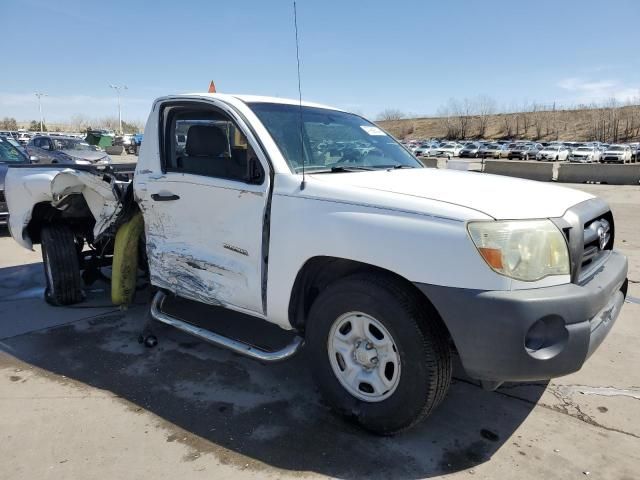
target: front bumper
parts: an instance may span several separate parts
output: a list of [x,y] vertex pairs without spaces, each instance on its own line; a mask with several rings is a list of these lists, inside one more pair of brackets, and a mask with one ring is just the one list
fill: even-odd
[[542,380],[564,375],[577,371],[602,342],[612,327],[620,311],[626,295],[628,266],[626,257],[614,251],[596,273],[584,283],[524,290],[500,291],[484,291],[420,284],[415,284],[431,301],[448,327],[464,368],[470,377],[489,382]]

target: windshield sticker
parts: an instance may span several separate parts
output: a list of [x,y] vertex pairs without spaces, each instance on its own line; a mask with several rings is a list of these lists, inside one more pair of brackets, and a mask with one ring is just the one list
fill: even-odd
[[370,135],[375,136],[386,136],[386,135],[382,130],[377,127],[373,126],[369,126],[363,125],[365,126],[360,126],[364,131]]

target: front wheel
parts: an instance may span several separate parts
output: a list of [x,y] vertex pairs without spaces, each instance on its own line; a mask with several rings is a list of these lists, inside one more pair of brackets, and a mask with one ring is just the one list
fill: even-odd
[[74,304],[83,301],[83,296],[79,263],[78,244],[72,231],[67,225],[53,225],[44,226],[41,233],[42,252],[46,283],[45,296],[47,303],[57,306]]
[[306,337],[314,377],[324,397],[335,410],[377,434],[390,435],[411,427],[427,416],[443,400],[451,381],[451,357],[447,332],[434,310],[421,303],[416,295],[395,279],[381,275],[356,274],[333,283],[320,294],[313,304],[309,315]]

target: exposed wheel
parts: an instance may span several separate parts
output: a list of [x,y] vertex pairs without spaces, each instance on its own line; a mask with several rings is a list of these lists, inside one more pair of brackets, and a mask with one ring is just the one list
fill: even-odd
[[50,225],[43,227],[41,234],[42,252],[46,283],[45,300],[52,305],[68,305],[80,302],[83,298],[79,261],[75,236],[69,227],[65,225]]
[[416,295],[393,278],[374,274],[354,274],[327,287],[316,299],[310,311],[306,332],[306,337],[314,377],[324,397],[335,410],[375,433],[387,435],[396,433],[412,426],[428,415],[443,400],[451,381],[451,357],[447,333],[435,311],[421,305]]

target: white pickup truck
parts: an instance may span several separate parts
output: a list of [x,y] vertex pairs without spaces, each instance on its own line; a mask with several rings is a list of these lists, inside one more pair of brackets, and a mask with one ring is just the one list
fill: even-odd
[[[159,98],[153,103],[132,183],[119,180],[111,167],[19,166],[10,168],[6,180],[11,234],[24,248],[42,242],[49,303],[64,304],[82,301],[79,253],[85,243],[102,256],[112,253],[115,232],[141,211],[144,225],[140,266],[147,268],[151,284],[158,290],[150,310],[150,316],[211,342],[266,362],[287,359],[305,343],[311,368],[324,396],[337,411],[354,419],[371,431],[388,435],[410,427],[430,413],[444,398],[451,380],[453,354],[458,356],[467,374],[489,388],[497,388],[502,382],[547,379],[577,371],[606,337],[621,310],[627,290],[627,258],[614,250],[615,223],[607,203],[586,193],[549,184],[471,172],[428,169],[387,133],[358,115],[325,106],[273,98],[219,94],[192,94]],[[296,332],[293,343],[273,353],[203,329],[163,312],[162,303],[168,294],[241,312]]]

